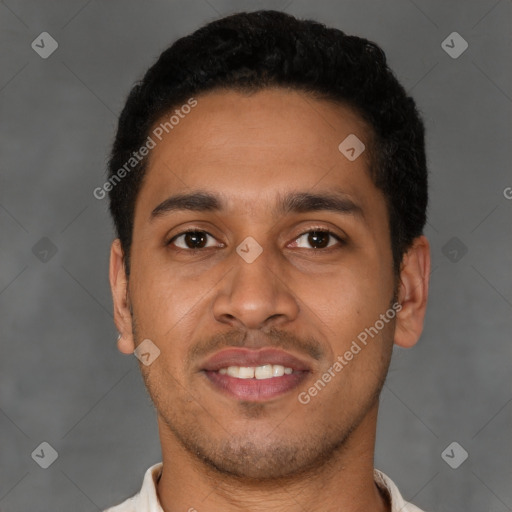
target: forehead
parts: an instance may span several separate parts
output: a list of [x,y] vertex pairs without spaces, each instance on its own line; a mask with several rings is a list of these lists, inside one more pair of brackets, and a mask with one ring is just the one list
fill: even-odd
[[215,91],[196,96],[197,105],[190,109],[184,109],[175,116],[172,124],[168,122],[173,112],[164,115],[154,126],[150,134],[156,145],[150,152],[146,175],[135,211],[147,202],[147,208],[155,206],[169,195],[195,188],[215,190],[226,197],[236,198],[244,204],[245,211],[256,211],[260,206],[260,198],[291,189],[310,190],[331,188],[342,189],[346,194],[356,196],[365,191],[376,192],[369,176],[370,155],[366,150],[352,162],[340,151],[339,146],[346,138],[356,136],[368,149],[370,129],[358,114],[350,107],[313,98],[305,93],[280,89],[266,89],[252,94],[244,94],[233,91]]

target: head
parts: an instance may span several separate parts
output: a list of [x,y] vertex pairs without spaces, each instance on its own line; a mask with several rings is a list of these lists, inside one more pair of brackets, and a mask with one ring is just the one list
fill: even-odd
[[[132,89],[121,115],[109,165],[110,207],[118,237],[112,246],[110,275],[120,350],[129,354],[146,338],[160,350],[160,356],[147,366],[140,363],[146,385],[158,411],[160,427],[186,451],[216,471],[242,478],[279,478],[322,464],[359,429],[373,430],[379,394],[388,369],[393,344],[411,347],[421,334],[428,290],[429,259],[428,242],[423,235],[428,195],[423,123],[414,103],[388,67],[383,51],[374,43],[312,21],[300,21],[276,10],[236,14],[207,25],[170,46]],[[230,346],[257,350],[276,347],[301,361],[303,373],[293,390],[263,400],[234,398],[212,383],[210,358]]]

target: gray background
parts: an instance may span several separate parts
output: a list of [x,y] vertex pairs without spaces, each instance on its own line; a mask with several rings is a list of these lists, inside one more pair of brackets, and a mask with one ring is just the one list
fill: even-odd
[[[118,502],[139,490],[145,468],[161,459],[154,412],[140,378],[136,358],[118,354],[107,276],[109,244],[113,236],[106,201],[93,198],[92,190],[103,183],[106,160],[119,113],[129,89],[167,45],[206,22],[239,9],[278,8],[300,17],[310,17],[380,43],[400,81],[412,93],[425,117],[431,182],[428,234],[432,248],[431,294],[424,333],[418,345],[410,350],[397,349],[383,394],[375,465],[393,478],[406,498],[428,511],[461,511],[497,512],[512,510],[511,270],[511,201],[503,194],[511,185],[511,0],[427,1],[414,0],[364,1],[238,1],[220,0],[156,1],[4,1],[0,3],[0,263],[1,358],[0,364],[0,511],[95,511]],[[51,444],[60,456],[48,469],[41,469],[30,455],[43,440]],[[50,32],[60,46],[48,59],[42,59],[30,46],[42,31]],[[455,440],[470,454],[458,469],[450,468],[440,454]],[[455,30],[470,44],[458,59],[451,58],[440,45]]]

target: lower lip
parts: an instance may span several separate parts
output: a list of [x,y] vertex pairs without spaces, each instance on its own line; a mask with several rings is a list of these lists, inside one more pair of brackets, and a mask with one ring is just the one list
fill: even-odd
[[215,388],[234,398],[247,401],[260,402],[275,398],[294,390],[306,377],[309,371],[298,371],[288,375],[266,379],[241,379],[221,374],[215,371],[203,371]]

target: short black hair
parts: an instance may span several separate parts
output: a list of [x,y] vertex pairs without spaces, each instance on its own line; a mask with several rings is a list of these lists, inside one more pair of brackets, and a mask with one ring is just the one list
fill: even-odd
[[[251,93],[266,88],[278,87],[300,91],[353,108],[372,129],[370,175],[373,182],[385,195],[389,218],[394,273],[398,277],[403,254],[424,230],[428,197],[428,185],[423,122],[415,104],[388,66],[385,54],[377,44],[364,38],[349,35],[313,20],[301,20],[282,12],[270,10],[240,12],[209,23],[187,36],[179,39],[161,54],[144,76],[132,89],[120,116],[108,167],[110,210],[124,255],[126,271],[129,275],[129,257],[133,231],[135,204],[145,173],[148,156],[134,161],[133,156],[144,145],[154,124],[173,109],[200,93],[220,89]],[[133,168],[125,166],[132,158]]]

